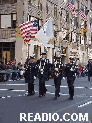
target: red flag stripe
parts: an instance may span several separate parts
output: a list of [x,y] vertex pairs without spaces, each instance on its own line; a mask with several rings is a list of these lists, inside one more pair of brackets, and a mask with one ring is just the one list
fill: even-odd
[[36,34],[38,30],[36,25],[36,28],[33,24],[35,23],[32,21],[31,22],[27,22],[22,24],[19,26],[21,33],[21,34],[23,38],[24,42],[29,42],[30,40],[30,38],[35,38],[35,34]]
[[[25,37],[25,34],[26,36],[29,31],[25,31],[27,32],[22,33],[22,37]],[[31,34],[35,34],[37,33],[37,31],[33,31],[33,33],[32,32],[31,30],[30,32]]]
[[21,32],[23,35],[25,31],[26,34],[26,32],[31,31],[37,31],[37,27],[36,29],[34,29],[30,28],[32,29],[28,28],[26,29],[22,29]]
[[74,6],[71,4],[69,4],[68,7],[70,9],[73,11],[74,10]]
[[32,25],[29,25],[31,26],[21,28],[20,30],[22,31],[31,29],[32,27]]
[[23,24],[22,24],[18,27],[20,28],[33,24],[33,21],[29,22],[27,22]]
[[81,11],[79,11],[79,15],[81,15],[86,22],[87,20],[86,15]]
[[24,26],[19,29],[23,30],[21,29],[27,29],[28,27],[31,28],[34,26],[31,24],[30,25]]
[[32,28],[32,25],[27,27],[22,28],[21,27],[21,31],[28,29],[28,27],[31,28]]
[[30,38],[35,38],[35,36],[30,36]]

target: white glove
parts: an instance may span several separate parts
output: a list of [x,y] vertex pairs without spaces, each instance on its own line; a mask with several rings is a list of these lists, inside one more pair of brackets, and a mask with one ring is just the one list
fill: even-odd
[[65,80],[65,77],[63,77],[63,80]]
[[35,79],[36,79],[35,75],[34,78]]
[[55,71],[58,71],[58,68],[55,68]]
[[73,71],[72,67],[70,70]]

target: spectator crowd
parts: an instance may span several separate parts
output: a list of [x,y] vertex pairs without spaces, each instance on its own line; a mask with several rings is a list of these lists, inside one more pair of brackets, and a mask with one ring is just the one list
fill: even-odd
[[0,61],[0,72],[1,70],[0,75],[0,81],[5,81],[9,80],[7,81],[15,80],[19,80],[23,78],[24,76],[24,69],[25,71],[24,65],[20,64],[22,63],[20,62],[16,65],[17,64],[13,61],[10,61],[6,63],[8,64],[3,64],[5,63]]
[[[28,65],[27,60],[24,65],[20,62],[16,65],[17,64],[13,61],[10,61],[6,63],[8,64],[3,64],[5,63],[0,61],[0,71],[5,71],[1,73],[3,74],[0,73],[0,81],[6,81],[19,80],[23,79],[25,77],[24,73],[25,75],[25,67],[27,63]],[[80,78],[78,77],[84,77],[88,75],[88,70],[87,65],[83,66],[79,64],[78,66],[77,64],[77,70],[76,77]],[[4,72],[7,71],[9,72]]]

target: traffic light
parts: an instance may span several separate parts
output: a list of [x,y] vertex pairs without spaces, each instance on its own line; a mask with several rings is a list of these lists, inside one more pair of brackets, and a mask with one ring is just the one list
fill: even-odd
[[81,30],[79,28],[78,33],[80,37],[81,34]]
[[84,35],[86,38],[86,33],[87,31],[84,27]]
[[83,29],[79,29],[79,36],[82,36],[83,34]]

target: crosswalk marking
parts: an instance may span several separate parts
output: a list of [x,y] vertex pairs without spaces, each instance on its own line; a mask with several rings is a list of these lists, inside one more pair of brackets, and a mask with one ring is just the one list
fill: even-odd
[[86,88],[84,87],[73,87],[75,88],[79,88],[77,89],[81,88],[80,89],[82,88]]
[[0,84],[1,85],[28,85],[26,84]]
[[10,97],[12,96],[8,96],[6,97]]
[[7,91],[9,89],[0,89],[0,91]]
[[[29,84],[26,83],[24,84],[0,84],[1,85],[21,85],[25,86]],[[83,87],[79,86],[80,87],[75,87],[73,88],[80,89],[85,89],[83,88],[90,89],[91,91],[92,88],[87,87]],[[47,87],[54,87],[54,85],[44,85]],[[68,88],[68,86],[59,86],[62,88],[63,87],[64,88]],[[38,86],[40,85],[37,84],[33,84]],[[1,89],[0,88],[0,90],[1,90]]]
[[[4,88],[1,88],[0,91],[5,91],[18,92],[26,92],[24,93],[28,94],[28,90],[17,90],[13,88],[8,89]],[[9,84],[0,84],[1,85],[5,85],[9,86],[13,85],[16,86],[14,85],[19,86],[19,85],[22,86],[27,86],[28,84],[29,83],[19,84],[14,84],[16,83],[12,84],[13,83]],[[92,89],[92,88],[79,86],[80,87],[75,87],[73,88],[80,89]],[[80,95],[74,95],[77,97],[88,97],[88,96],[88,95],[83,94],[78,94]],[[50,85],[47,84],[44,86],[49,87],[54,87],[55,89],[54,84],[52,85],[48,84]],[[70,94],[63,93],[59,93],[60,95],[65,96],[69,95]],[[49,91],[45,92],[48,94],[55,95],[55,93],[51,92],[47,92]],[[64,86],[62,85],[59,87],[63,88],[67,88],[68,90],[68,86]],[[2,97],[0,97],[2,99],[6,98],[7,97],[14,97],[9,95],[8,96]],[[39,84],[34,84],[35,86],[39,86]],[[36,93],[38,93],[40,92],[35,90]],[[23,96],[23,94],[21,95],[21,94],[17,96]],[[89,96],[90,97],[92,97],[92,96],[89,95]]]
[[[9,91],[13,91],[17,92],[15,91],[19,92],[17,91],[26,92],[24,95],[23,94],[17,95],[19,96],[24,96],[28,94],[28,90],[11,90]],[[81,97],[79,98],[83,97],[87,97],[87,95],[83,94],[79,94],[81,95],[74,95],[77,97]],[[62,93],[58,93],[63,96],[68,96],[70,94]],[[56,94],[52,92],[48,92],[47,90],[46,94],[49,94],[54,95]],[[2,99],[9,97],[17,97],[15,96],[8,96],[10,95],[4,97],[0,97]],[[35,90],[35,93],[39,93],[40,92]],[[91,97],[92,97],[92,96],[88,96]]]
[[13,91],[22,91],[23,92],[27,90],[10,90]]
[[84,103],[83,104],[78,106],[78,108],[83,107],[87,105],[92,103],[92,101],[88,101],[90,102]]
[[3,97],[1,98],[6,98],[4,97]]

